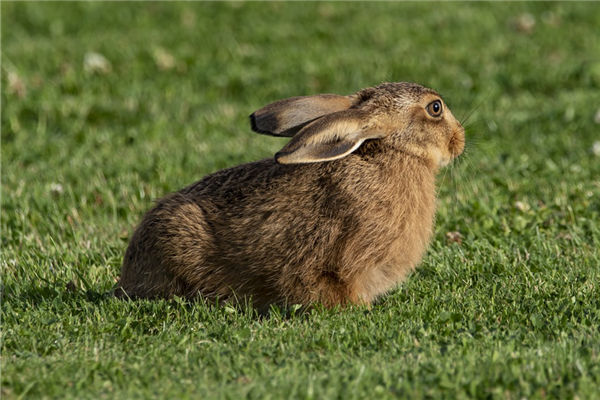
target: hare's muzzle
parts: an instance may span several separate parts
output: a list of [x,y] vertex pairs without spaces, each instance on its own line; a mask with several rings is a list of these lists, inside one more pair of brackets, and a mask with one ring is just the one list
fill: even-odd
[[453,134],[450,139],[448,147],[452,159],[458,157],[464,151],[465,141],[465,135],[464,128],[458,122],[458,127],[454,130]]

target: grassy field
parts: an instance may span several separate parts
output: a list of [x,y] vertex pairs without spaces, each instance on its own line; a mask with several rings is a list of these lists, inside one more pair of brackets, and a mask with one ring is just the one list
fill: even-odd
[[[1,222],[2,272],[2,398],[315,398],[600,398],[600,3],[422,3],[53,3],[2,3],[2,204]],[[438,215],[434,240],[420,268],[407,281],[371,309],[316,310],[303,314],[272,312],[263,319],[241,310],[180,301],[117,301],[106,294],[116,281],[129,234],[152,201],[220,168],[272,156],[286,141],[250,133],[247,115],[266,103],[289,96],[329,92],[345,94],[389,80],[418,82],[441,91],[457,118],[471,115],[467,130],[468,148],[461,162],[440,173]],[[461,244],[447,239],[448,231],[462,234]]]

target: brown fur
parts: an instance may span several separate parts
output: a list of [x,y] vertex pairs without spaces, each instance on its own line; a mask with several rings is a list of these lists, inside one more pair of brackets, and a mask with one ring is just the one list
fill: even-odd
[[[302,125],[290,142],[277,157],[221,170],[182,190],[164,198],[146,214],[133,236],[125,255],[117,294],[139,297],[201,296],[208,299],[234,300],[250,299],[258,309],[273,304],[311,304],[319,301],[325,305],[368,304],[397,285],[419,262],[431,237],[435,211],[435,176],[439,167],[460,154],[464,145],[464,130],[446,106],[440,118],[434,118],[427,113],[426,106],[441,97],[432,90],[410,83],[388,83],[347,96],[348,102],[340,101],[340,96],[330,96],[335,104],[325,105],[327,97],[319,96],[314,104],[304,97],[302,102],[309,105],[310,113],[293,112],[298,101],[278,102],[276,107],[265,107],[261,115],[270,124],[257,128],[290,131],[295,125]],[[320,106],[327,112],[313,121],[301,121],[297,115],[319,114]],[[358,145],[348,154],[348,143]],[[346,110],[338,110],[341,104],[347,104]]]

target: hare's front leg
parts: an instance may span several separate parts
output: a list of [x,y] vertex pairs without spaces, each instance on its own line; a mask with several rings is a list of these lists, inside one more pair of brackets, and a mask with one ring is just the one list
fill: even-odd
[[311,303],[320,303],[329,308],[335,306],[362,305],[367,304],[351,283],[343,281],[337,273],[333,271],[323,271],[318,278],[312,293]]

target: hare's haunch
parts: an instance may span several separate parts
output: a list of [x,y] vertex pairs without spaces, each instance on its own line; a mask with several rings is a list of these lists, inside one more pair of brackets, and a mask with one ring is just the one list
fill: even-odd
[[348,96],[324,95],[288,98],[268,105],[249,116],[255,132],[292,138],[274,158],[241,165],[211,174],[194,184],[162,199],[147,213],[133,234],[124,259],[116,295],[134,297],[198,296],[227,301],[250,300],[256,307],[263,308],[271,304],[310,304],[318,302],[328,306],[371,302],[397,285],[419,262],[431,237],[435,211],[435,177],[438,170],[460,154],[464,146],[464,130],[436,92],[415,83],[383,83]]

